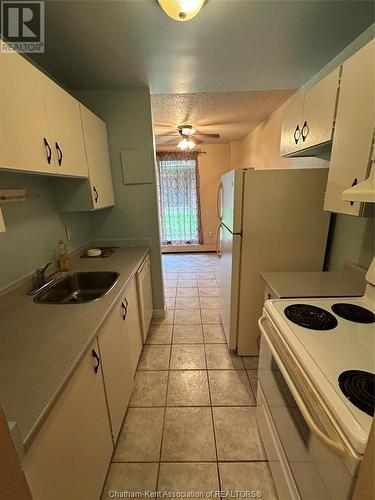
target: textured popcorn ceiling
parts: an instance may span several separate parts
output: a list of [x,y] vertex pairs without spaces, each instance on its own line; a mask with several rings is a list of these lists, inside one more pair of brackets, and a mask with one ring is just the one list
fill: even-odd
[[172,131],[176,131],[178,125],[185,124],[192,124],[197,130],[207,133],[219,133],[221,138],[203,138],[203,143],[225,143],[235,140],[240,140],[264,120],[287,99],[293,94],[294,90],[276,90],[274,91],[233,92],[186,94],[174,94],[152,95],[151,98],[154,129],[157,145],[175,145],[179,140],[177,136],[162,136]]

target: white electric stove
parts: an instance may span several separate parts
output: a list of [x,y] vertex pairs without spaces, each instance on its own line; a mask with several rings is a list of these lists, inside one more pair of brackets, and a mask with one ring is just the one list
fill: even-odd
[[375,258],[366,276],[368,283],[364,297],[268,300],[259,323],[262,335],[259,371],[258,400],[258,421],[279,496],[284,499],[316,499],[333,498],[340,500],[350,498],[355,481],[358,466],[364,453],[373,418],[374,406],[375,354]]

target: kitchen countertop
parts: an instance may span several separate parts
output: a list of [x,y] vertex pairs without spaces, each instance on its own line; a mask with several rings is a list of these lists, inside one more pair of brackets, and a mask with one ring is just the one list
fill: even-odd
[[149,248],[120,248],[108,258],[82,259],[78,257],[72,259],[72,272],[83,271],[114,271],[120,273],[119,280],[108,294],[96,301],[80,304],[72,304],[60,305],[34,303],[33,297],[22,292],[12,295],[12,301],[6,301],[4,306],[0,308],[0,400],[7,417],[8,421],[16,421],[25,450],[29,447],[41,425],[67,384],[79,363],[95,339],[102,324],[119,297],[121,290],[134,275],[149,251]]
[[306,297],[363,296],[365,289],[365,271],[345,270],[343,271],[315,272],[266,272],[261,274],[262,278],[275,296],[279,298]]

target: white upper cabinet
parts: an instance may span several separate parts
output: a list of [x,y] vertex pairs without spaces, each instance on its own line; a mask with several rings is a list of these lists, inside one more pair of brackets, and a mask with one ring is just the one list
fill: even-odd
[[375,61],[375,44],[374,39],[348,59],[343,65],[338,106],[335,129],[324,208],[324,210],[352,215],[363,215],[364,204],[359,202],[342,201],[341,197],[344,190],[366,179],[369,173],[373,144],[375,121],[374,117]]
[[62,210],[91,210],[115,205],[108,151],[106,124],[90,111],[82,106],[77,100],[16,52],[0,53],[0,169],[11,169],[36,173],[52,174],[56,177],[77,177],[77,184],[71,184],[74,180],[61,181],[60,205]]
[[56,170],[57,174],[71,176],[84,177],[88,178],[88,172],[85,151],[81,119],[79,102],[50,79],[42,75],[43,89],[45,99],[46,109],[51,139],[51,146],[55,160]]
[[305,93],[303,112],[303,121],[301,131],[301,135],[300,150],[313,147],[332,141],[333,137],[334,126],[340,75],[340,67],[338,67]]
[[2,124],[0,139],[0,168],[20,170],[52,174],[56,174],[56,168],[52,151],[52,146],[45,107],[41,81],[40,71],[18,54],[14,53],[1,54],[0,105],[0,120]]
[[81,104],[81,113],[89,176],[92,209],[102,208],[114,205],[114,195],[112,181],[107,139],[106,124],[92,112]]
[[105,123],[93,113],[80,103],[81,116],[86,158],[88,170],[88,180],[76,179],[57,179],[54,186],[56,200],[60,210],[64,212],[79,211],[90,211],[99,209],[109,207],[114,205],[114,196],[109,157],[106,127]]
[[299,92],[298,96],[286,109],[284,113],[282,126],[280,151],[282,156],[310,156],[314,155],[316,150],[326,144],[332,141],[335,121],[335,116],[339,86],[340,74],[340,67],[333,71],[311,88],[304,93]]
[[283,116],[281,136],[280,152],[282,156],[288,155],[295,152],[299,151],[301,138],[301,126],[303,115],[303,107],[304,95],[300,91],[297,96],[288,106],[285,111]]

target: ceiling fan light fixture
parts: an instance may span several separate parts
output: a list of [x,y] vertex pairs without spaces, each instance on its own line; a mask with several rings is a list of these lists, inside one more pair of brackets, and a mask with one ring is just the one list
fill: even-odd
[[188,149],[188,140],[185,138],[184,138],[178,143],[177,147],[182,150],[183,150],[183,151]]
[[196,16],[200,12],[206,0],[158,0],[158,2],[161,7],[168,16],[177,21],[184,22],[189,20]]
[[195,147],[195,142],[193,140],[189,139],[188,142],[188,149],[191,150]]
[[185,137],[178,143],[177,147],[183,151],[190,150],[192,150],[195,146],[195,142]]
[[182,135],[186,136],[190,136],[194,134],[196,132],[194,128],[190,125],[186,126],[182,126],[179,129]]

